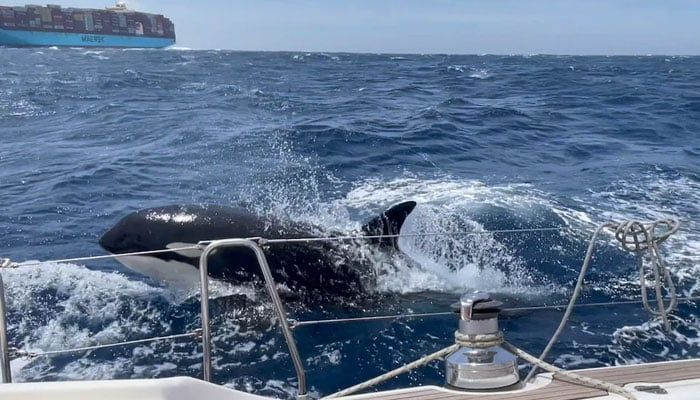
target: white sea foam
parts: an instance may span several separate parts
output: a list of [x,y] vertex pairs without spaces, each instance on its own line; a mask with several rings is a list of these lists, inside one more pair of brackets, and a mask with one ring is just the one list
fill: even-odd
[[334,365],[339,365],[342,358],[342,353],[340,349],[341,345],[337,343],[332,344],[316,346],[315,355],[309,357],[305,360],[305,364],[311,366]]
[[547,194],[537,189],[530,184],[518,183],[499,185],[489,185],[477,180],[454,179],[450,177],[430,179],[422,179],[417,177],[405,176],[387,182],[375,179],[369,179],[357,185],[350,191],[342,202],[353,208],[366,209],[380,208],[392,203],[396,203],[410,199],[422,204],[435,204],[457,209],[461,207],[471,209],[485,205],[489,205],[506,208],[520,214],[526,214],[532,211],[536,207],[548,208],[560,214],[567,219],[575,218],[572,212],[560,205]]
[[[380,284],[386,288],[397,287],[397,281],[403,280],[403,284],[398,286],[404,291],[436,290],[460,293],[470,289],[479,289],[493,292],[528,293],[536,289],[542,282],[535,282],[521,261],[513,255],[512,251],[489,234],[478,234],[463,236],[409,236],[400,238],[399,245],[400,250],[418,264],[420,268],[409,266],[395,274],[386,274],[381,277]],[[413,233],[435,232],[483,231],[483,226],[445,207],[432,207],[418,206],[405,223],[402,233],[409,235]]]
[[41,108],[30,101],[26,99],[22,99],[17,101],[13,101],[8,99],[0,99],[0,110],[7,110],[9,115],[14,117],[18,117],[37,116],[42,115]]
[[469,77],[479,79],[486,79],[492,76],[488,69],[481,68],[479,69],[472,69],[471,73],[470,73]]
[[[177,305],[182,299],[179,295],[167,288],[152,286],[144,282],[116,273],[89,270],[80,265],[44,263],[40,265],[28,265],[2,272],[6,285],[10,322],[9,329],[13,338],[21,338],[21,342],[12,344],[26,350],[39,352],[113,343],[139,338],[152,337],[170,331],[172,320],[167,305]],[[76,352],[74,359],[59,369],[54,368],[52,358],[39,358],[30,362],[13,363],[13,375],[17,381],[52,379],[112,379],[132,370],[131,378],[143,378],[167,374],[176,367],[173,361],[182,362],[182,356],[198,360],[199,354],[183,354],[177,343],[154,342],[133,348],[133,357],[116,356],[110,359],[86,357]],[[270,319],[272,315],[269,305],[252,302],[252,308],[228,310],[225,318],[216,322],[225,325],[220,331],[215,332],[212,339],[221,348],[231,347],[228,352],[250,353],[258,345],[262,352],[275,343],[260,342],[262,329],[241,327],[238,321],[251,321],[252,315],[265,321]],[[212,280],[210,286],[212,298],[242,293],[254,302],[257,295],[253,286],[237,286]],[[222,357],[216,356],[214,362],[221,364]],[[159,355],[154,360],[153,353],[157,347]],[[20,314],[21,318],[11,317]]]
[[700,344],[700,322],[694,314],[684,321],[677,318],[672,318],[673,324],[678,327],[667,333],[662,322],[658,320],[648,321],[636,326],[626,326],[616,329],[612,335],[612,344],[607,346],[607,351],[615,355],[619,364],[634,364],[643,362],[649,359],[679,359],[697,355],[696,350]]
[[[185,91],[188,91],[197,92],[205,90],[209,88],[209,84],[205,82],[186,82],[181,85],[181,89]],[[224,94],[225,97],[228,94]]]
[[685,177],[659,177],[657,173],[649,173],[633,175],[610,185],[610,189],[591,194],[593,201],[579,200],[589,218],[591,226],[607,221],[622,221],[630,219],[647,220],[666,218],[673,216],[680,218],[682,228],[661,246],[667,261],[675,276],[682,283],[693,283],[690,289],[686,291],[685,295],[694,295],[700,290],[700,286],[697,282],[700,277],[700,222],[696,219],[700,212],[700,184]]
[[[686,294],[690,295],[700,290],[698,279],[700,275],[700,242],[699,225],[692,217],[700,212],[700,185],[686,178],[663,179],[653,174],[634,178],[635,183],[617,182],[613,191],[593,193],[591,200],[575,199],[573,205],[563,205],[550,195],[528,184],[485,185],[481,182],[448,178],[426,179],[403,177],[386,182],[372,178],[361,183],[335,204],[363,210],[384,208],[389,204],[411,199],[420,203],[413,214],[409,217],[402,233],[459,230],[455,225],[480,229],[479,225],[468,219],[458,210],[477,210],[485,205],[502,207],[515,215],[529,217],[542,209],[556,214],[571,233],[584,242],[598,224],[608,221],[622,221],[631,218],[661,218],[672,214],[681,217],[685,226],[664,247],[676,279],[682,282],[695,282]],[[430,237],[419,240],[403,238],[398,242],[402,250],[422,268],[408,267],[396,269],[379,278],[385,286],[407,291],[424,289],[447,290],[460,290],[464,285],[474,284],[493,291],[538,291],[535,278],[521,265],[514,271],[503,270],[502,265],[518,265],[519,260],[513,260],[510,252],[489,235],[478,235],[455,243],[452,239]],[[609,286],[622,285],[625,280],[629,280],[628,288],[635,285],[635,276],[629,276],[614,282],[598,282],[600,291]],[[519,287],[513,287],[507,276],[513,276],[524,284]],[[477,258],[478,251],[482,251],[491,257]],[[485,259],[494,263],[493,267],[485,267]],[[470,266],[468,260],[482,260]],[[446,249],[453,251],[450,255]]]
[[[57,264],[45,263],[38,266],[26,266],[3,272],[7,293],[9,313],[39,313],[36,317],[26,316],[15,320],[8,328],[15,336],[23,339],[17,345],[29,351],[49,351],[122,341],[130,335],[148,335],[155,326],[167,323],[160,320],[160,310],[146,301],[146,306],[135,306],[145,299],[160,298],[166,301],[171,297],[167,290],[150,286],[142,282],[131,280],[120,274],[88,270],[84,267],[71,264]],[[97,368],[93,362],[77,360],[59,372],[64,379],[109,378],[110,374],[123,370],[124,359],[101,363]],[[27,378],[40,379],[48,373],[49,360],[41,358],[23,367],[16,377],[20,381]],[[130,315],[123,315],[125,306],[130,309]],[[41,293],[52,293],[47,297]]]
[[[561,290],[553,288],[541,277],[536,277],[523,261],[514,256],[513,250],[496,240],[491,233],[462,236],[420,236],[399,238],[399,248],[414,263],[407,263],[396,259],[380,268],[379,289],[406,292],[426,290],[461,292],[468,288],[487,290],[494,292],[524,295],[539,295]],[[483,231],[483,226],[469,218],[466,211],[488,204],[506,208],[520,214],[530,213],[533,207],[547,205],[555,209],[559,206],[529,185],[519,184],[499,186],[488,186],[478,181],[458,180],[449,178],[428,180],[409,177],[405,177],[386,182],[368,180],[357,186],[347,194],[346,198],[339,201],[349,207],[361,209],[382,209],[388,205],[409,199],[414,200],[419,204],[404,224],[401,233],[409,235],[416,233]]]
[[488,69],[484,68],[477,68],[469,67],[465,65],[449,65],[447,68],[448,71],[455,72],[464,73],[469,70],[469,77],[477,79],[486,79],[491,77],[492,73]]
[[82,54],[86,56],[89,56],[95,59],[102,60],[108,60],[111,58],[110,57],[103,55],[104,51],[88,50],[82,53]]

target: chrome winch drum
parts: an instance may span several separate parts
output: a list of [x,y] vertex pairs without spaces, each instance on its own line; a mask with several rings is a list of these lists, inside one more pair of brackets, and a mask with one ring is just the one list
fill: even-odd
[[[500,346],[494,346],[482,348],[463,346],[445,358],[446,378],[446,384],[451,388],[478,390],[501,388],[515,384],[520,380],[517,365],[517,357]],[[476,291],[461,296],[458,308],[460,316],[458,334],[466,339],[481,337],[497,336],[499,332],[498,325],[498,316],[503,303],[492,299],[488,293]]]

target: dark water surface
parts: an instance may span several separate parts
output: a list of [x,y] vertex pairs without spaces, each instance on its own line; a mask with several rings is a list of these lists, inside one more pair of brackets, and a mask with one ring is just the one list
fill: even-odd
[[[566,303],[592,231],[601,221],[676,215],[683,220],[682,230],[663,248],[683,295],[697,295],[700,258],[700,58],[664,57],[610,57],[387,55],[54,49],[0,49],[0,256],[19,261],[102,254],[96,239],[121,217],[134,210],[152,206],[195,203],[242,204],[254,211],[317,225],[324,231],[349,232],[392,203],[412,198],[420,203],[404,228],[404,233],[562,226],[564,231],[400,239],[401,254],[376,254],[377,290],[365,299],[310,305],[289,298],[287,307],[294,318],[309,319],[411,312],[444,311],[468,288],[486,289],[513,306]],[[8,289],[11,346],[44,351],[186,332],[199,326],[198,300],[179,295],[108,260],[74,264],[48,264],[3,272]],[[313,392],[326,394],[450,344],[455,318],[438,318],[305,327],[296,331]],[[293,369],[264,293],[258,286],[214,285],[215,382],[261,394],[289,396],[295,389]],[[682,304],[669,335],[637,305],[578,310],[550,359],[558,365],[571,368],[697,357],[700,324],[696,305]],[[136,378],[201,374],[200,349],[193,341],[181,340],[36,359],[17,374],[19,381]],[[633,257],[618,250],[608,235],[597,252],[582,302],[639,298],[638,278]],[[540,352],[559,321],[560,312],[543,310],[509,317],[501,323],[510,341],[532,352]],[[442,382],[442,366],[438,363],[385,384],[383,388]]]

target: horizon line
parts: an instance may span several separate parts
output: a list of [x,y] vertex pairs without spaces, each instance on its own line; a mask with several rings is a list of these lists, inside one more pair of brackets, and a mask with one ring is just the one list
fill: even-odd
[[686,53],[680,53],[676,54],[668,53],[544,53],[535,52],[531,53],[478,53],[422,52],[395,52],[391,51],[385,52],[368,51],[318,50],[284,50],[276,49],[272,50],[268,49],[259,50],[245,49],[209,48],[193,48],[185,46],[173,45],[160,50],[201,51],[224,51],[246,53],[295,53],[318,54],[344,54],[367,55],[394,55],[401,56],[405,55],[418,56],[504,56],[562,56],[575,57],[579,56],[590,57],[689,57],[698,57],[700,54]]

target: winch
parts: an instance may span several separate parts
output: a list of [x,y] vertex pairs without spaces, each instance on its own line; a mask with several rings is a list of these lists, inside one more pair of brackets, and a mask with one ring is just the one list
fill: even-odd
[[498,327],[498,317],[503,303],[492,299],[488,293],[476,291],[462,295],[456,309],[460,316],[459,329],[455,332],[456,342],[461,347],[445,358],[446,378],[446,384],[452,388],[477,390],[501,388],[515,384],[520,380],[517,365],[517,357],[501,347],[502,337]]

